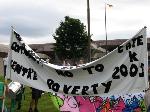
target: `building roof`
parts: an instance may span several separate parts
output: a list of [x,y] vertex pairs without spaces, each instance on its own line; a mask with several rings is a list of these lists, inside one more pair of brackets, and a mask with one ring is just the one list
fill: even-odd
[[45,44],[30,44],[29,46],[36,52],[40,52],[45,51],[46,52],[53,51],[54,45],[53,44],[55,43],[47,43]]
[[[119,45],[126,41],[128,39],[116,39],[114,40],[107,40],[107,45],[114,45],[112,46],[116,45]],[[99,46],[105,46],[106,44],[106,40],[97,40],[99,41],[95,41],[93,42]]]
[[[119,45],[128,40],[129,39],[116,39],[112,40],[107,40],[107,45],[109,45],[114,46]],[[93,43],[97,44],[99,46],[105,46],[106,44],[106,40],[96,40],[98,41],[93,41]],[[150,38],[147,38],[147,43],[150,44]]]
[[100,52],[106,52],[106,50],[105,49],[101,47],[97,47],[97,45],[93,43],[91,45],[91,49],[94,49],[99,51]]
[[7,45],[0,44],[0,52],[7,53],[8,53],[8,49],[9,49]]
[[[48,43],[44,44],[30,44],[29,46],[36,52],[41,52],[45,51],[46,52],[51,52],[55,50],[53,50],[54,46],[54,43]],[[117,39],[113,40],[107,40],[107,45],[110,46],[116,46],[121,44],[127,40],[128,39]],[[99,40],[91,42],[93,43],[92,46],[94,49],[95,47],[93,44],[97,45],[96,46],[96,48],[100,48],[99,49],[100,50],[104,52],[104,49],[103,49],[99,47],[102,47],[106,45],[106,40]],[[8,45],[6,45],[0,44],[0,52],[8,53]],[[147,43],[150,44],[150,38],[147,38]]]

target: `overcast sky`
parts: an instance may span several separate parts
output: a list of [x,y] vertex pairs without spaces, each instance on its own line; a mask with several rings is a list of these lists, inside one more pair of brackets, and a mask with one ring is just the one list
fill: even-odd
[[[64,16],[68,16],[79,19],[87,26],[87,5],[86,0],[0,0],[0,44],[3,43],[8,44],[9,42],[11,31],[11,26],[14,26],[15,30],[20,34],[27,44],[34,43],[48,43],[55,42],[52,36],[55,32],[56,28],[59,27],[59,23],[64,20]],[[104,7],[106,2],[114,6],[111,8],[107,7],[107,25],[108,39],[128,39],[135,35],[139,30],[145,26],[147,26],[147,34],[150,38],[150,17],[149,13],[150,9],[150,0],[107,0],[109,1],[101,0],[90,0],[91,25],[91,32],[93,40],[105,40],[105,12]]]

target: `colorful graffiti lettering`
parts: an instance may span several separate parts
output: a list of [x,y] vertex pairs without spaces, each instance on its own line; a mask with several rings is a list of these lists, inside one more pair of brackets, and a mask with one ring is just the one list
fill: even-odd
[[78,103],[80,112],[96,112],[96,109],[103,103],[103,99],[100,97],[90,97],[88,96],[84,97],[80,96],[76,96],[75,98]]
[[146,108],[144,102],[144,93],[138,93],[136,94],[130,94],[124,95],[118,96],[120,95],[114,95],[110,97],[106,97],[92,96],[67,96],[59,94],[51,96],[54,97],[56,97],[60,99],[61,99],[62,103],[59,104],[62,104],[56,107],[59,107],[60,111],[75,112],[146,112]]

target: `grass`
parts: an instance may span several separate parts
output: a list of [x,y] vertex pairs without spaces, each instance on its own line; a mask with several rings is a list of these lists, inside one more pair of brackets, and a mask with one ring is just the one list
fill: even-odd
[[[59,110],[58,110],[54,107],[53,103],[50,98],[47,92],[44,93],[46,94],[43,94],[39,100],[38,107],[39,112],[59,112]],[[28,112],[29,107],[31,99],[31,91],[30,87],[25,87],[25,93],[24,91],[25,96],[22,100],[22,105],[20,110],[16,110],[16,108],[14,112]],[[11,99],[7,97],[6,100],[6,105],[9,109],[10,107],[10,105]],[[4,79],[2,75],[0,75],[0,79],[1,83],[3,81],[4,83]],[[17,104],[15,107],[17,108]]]

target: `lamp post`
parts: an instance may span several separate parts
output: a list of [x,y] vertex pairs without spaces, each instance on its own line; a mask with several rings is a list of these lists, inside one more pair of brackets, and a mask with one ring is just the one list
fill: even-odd
[[105,29],[106,41],[106,55],[107,53],[108,46],[107,43],[107,13],[106,8],[107,10],[107,5],[110,7],[114,6],[113,5],[105,3]]
[[87,0],[87,18],[88,32],[88,60],[90,63],[91,59],[91,43],[90,30],[90,5],[89,0]]
[[106,12],[106,6],[107,4],[105,2],[105,30],[106,42],[106,55],[107,53],[107,20],[106,22],[107,17]]

